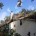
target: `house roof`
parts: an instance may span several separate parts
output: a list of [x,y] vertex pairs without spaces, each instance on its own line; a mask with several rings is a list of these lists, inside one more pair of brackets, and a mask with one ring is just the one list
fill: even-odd
[[6,24],[8,24],[17,20],[23,19],[27,19],[27,18],[31,19],[35,19],[36,22],[36,14],[33,14],[29,13],[31,14],[26,14],[26,16],[19,15],[15,16],[14,17],[12,21],[12,19],[7,22],[3,23],[5,24],[0,24],[0,28],[1,27]]

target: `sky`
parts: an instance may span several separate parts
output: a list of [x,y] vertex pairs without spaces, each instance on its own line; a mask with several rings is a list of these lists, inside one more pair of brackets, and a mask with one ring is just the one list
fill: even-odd
[[34,0],[32,3],[31,0],[22,0],[22,6],[20,7],[15,6],[17,5],[17,1],[19,0],[0,0],[0,3],[1,1],[4,5],[2,11],[0,8],[0,20],[4,20],[5,16],[9,16],[11,11],[15,12],[13,13],[19,13],[17,12],[21,11],[22,8],[30,10],[32,10],[36,9],[36,0]]

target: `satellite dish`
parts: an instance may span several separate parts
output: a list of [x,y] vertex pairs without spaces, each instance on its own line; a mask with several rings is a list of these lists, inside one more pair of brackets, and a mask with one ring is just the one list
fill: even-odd
[[22,1],[20,0],[18,0],[17,5],[17,7],[21,7],[22,3]]
[[0,2],[0,8],[1,10],[3,6],[4,6],[2,2]]

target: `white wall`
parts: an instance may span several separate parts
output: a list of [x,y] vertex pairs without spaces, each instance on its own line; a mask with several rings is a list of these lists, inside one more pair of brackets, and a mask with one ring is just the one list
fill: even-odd
[[14,24],[15,26],[15,22],[11,22],[9,25],[9,29],[15,29]]
[[[27,36],[28,32],[32,33],[31,34],[31,36],[35,36],[32,34],[36,32],[36,23],[31,21],[23,20],[22,21],[22,25],[20,27],[20,20],[12,22],[13,25],[14,23],[13,28],[17,29],[16,30],[16,32],[23,36]],[[15,28],[14,26],[15,24]]]

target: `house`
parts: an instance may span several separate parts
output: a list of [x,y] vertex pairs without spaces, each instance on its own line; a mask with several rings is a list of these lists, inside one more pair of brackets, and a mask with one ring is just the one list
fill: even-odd
[[[36,23],[36,19],[32,18],[30,16],[28,17],[27,17],[23,18],[25,17],[19,18],[20,19],[10,23],[11,29],[15,29],[16,31],[16,33],[18,33],[22,36],[28,36],[28,34],[31,36],[34,36],[34,34],[35,32],[35,35],[36,36]],[[30,18],[29,19],[29,17],[30,17]],[[13,26],[12,27],[12,25],[13,25]],[[30,32],[30,35],[29,33]]]
[[[36,15],[30,15],[30,14],[26,15],[25,17],[17,16],[17,18],[14,18],[13,22],[12,19],[10,21],[6,22],[6,24],[5,23],[3,25],[0,25],[0,28],[1,30],[3,29],[4,30],[6,31],[6,33],[9,32],[9,30],[13,29],[17,31],[15,33],[19,33],[21,36],[34,36],[34,33],[35,33],[35,36],[36,36]],[[18,19],[17,18],[18,18]],[[4,28],[4,29],[3,28]],[[6,29],[6,30],[5,30]]]

